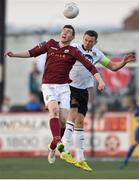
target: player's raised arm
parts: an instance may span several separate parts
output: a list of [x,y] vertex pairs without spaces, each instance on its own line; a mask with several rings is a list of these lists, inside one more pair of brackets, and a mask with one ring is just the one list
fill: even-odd
[[52,40],[48,41],[47,44],[45,40],[44,42],[38,44],[38,45],[31,49],[27,51],[23,52],[13,53],[15,52],[9,51],[5,52],[4,56],[14,57],[25,58],[35,57],[45,53],[47,52],[47,49],[51,43]]
[[[125,55],[123,59],[119,62],[114,62],[110,61],[105,65],[104,63],[104,66],[112,71],[117,71],[125,66],[127,63],[135,61],[136,58],[134,54],[132,53]],[[103,62],[102,63],[103,65]]]
[[27,58],[31,57],[29,51],[22,52],[16,53],[15,53],[11,51],[6,51],[4,55],[5,56],[14,57]]

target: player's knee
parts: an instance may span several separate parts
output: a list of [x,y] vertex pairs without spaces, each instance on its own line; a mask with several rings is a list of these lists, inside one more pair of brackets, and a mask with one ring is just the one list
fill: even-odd
[[78,109],[72,108],[71,108],[69,113],[68,116],[68,120],[69,118],[71,122],[72,121],[74,123],[78,113]]
[[76,119],[75,122],[75,126],[78,128],[83,128],[83,120],[81,119]]
[[59,117],[59,109],[57,108],[53,108],[52,111],[53,116],[55,117]]
[[65,127],[66,122],[66,118],[62,117],[63,118],[60,118],[61,123],[61,127]]

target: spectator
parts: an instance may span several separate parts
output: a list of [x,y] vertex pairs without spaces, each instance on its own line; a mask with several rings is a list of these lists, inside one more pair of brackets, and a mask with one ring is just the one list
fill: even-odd
[[29,76],[29,89],[30,93],[35,93],[38,97],[41,103],[44,104],[42,93],[40,87],[41,72],[40,71],[38,68],[38,67],[37,63],[33,63],[32,70]]
[[10,112],[11,110],[11,99],[8,97],[4,97],[4,98],[1,110],[3,112]]
[[129,110],[134,113],[135,120],[137,124],[137,125],[134,131],[134,143],[129,146],[131,147],[129,147],[127,152],[124,158],[124,159],[120,165],[120,169],[122,169],[126,167],[127,165],[128,167],[129,159],[132,157],[133,153],[139,144],[139,105],[135,99],[134,98],[131,102],[131,106]]
[[41,104],[38,99],[38,98],[35,93],[30,93],[29,96],[29,101],[26,105],[25,107],[26,111],[32,112],[36,111],[34,112],[38,111],[37,112],[41,111],[42,107],[41,108]]
[[29,76],[29,86],[30,92],[32,92],[38,95],[38,94],[40,91],[40,85],[39,81],[40,77],[40,73],[37,67],[37,64],[35,63],[33,63],[32,70]]
[[131,99],[128,95],[124,95],[121,99],[121,101],[122,111],[123,111],[127,112],[131,107]]

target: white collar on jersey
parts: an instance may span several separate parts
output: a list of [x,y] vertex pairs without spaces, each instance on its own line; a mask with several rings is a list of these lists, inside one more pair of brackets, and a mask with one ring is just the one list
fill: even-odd
[[82,43],[82,48],[84,51],[91,52],[92,50],[93,49],[89,50],[85,49],[83,44]]

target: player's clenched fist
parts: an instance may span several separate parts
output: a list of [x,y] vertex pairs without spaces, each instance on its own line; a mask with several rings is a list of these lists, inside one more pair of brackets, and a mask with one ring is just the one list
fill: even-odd
[[105,85],[104,81],[100,82],[99,82],[98,86],[98,90],[103,91],[105,89]]
[[129,54],[127,54],[124,58],[124,62],[127,63],[133,61],[135,61],[136,57],[135,54],[131,53]]
[[10,51],[8,51],[4,53],[4,56],[14,57],[14,53]]
[[98,83],[98,90],[103,91],[105,87],[105,84],[99,73],[95,73],[97,74],[94,74],[94,76],[96,79]]

